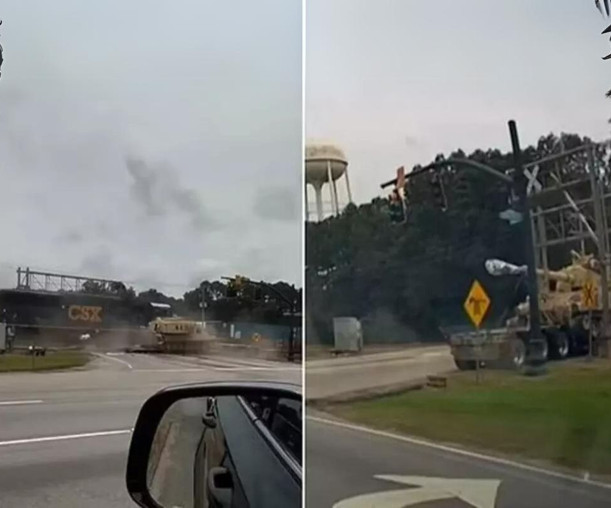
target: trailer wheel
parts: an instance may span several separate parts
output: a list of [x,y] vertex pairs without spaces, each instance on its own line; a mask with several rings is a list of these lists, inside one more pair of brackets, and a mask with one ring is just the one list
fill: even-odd
[[522,368],[525,362],[526,356],[526,347],[524,341],[518,338],[514,338],[509,341],[509,346],[505,356],[501,362],[506,368],[518,370]]
[[455,358],[454,360],[456,365],[459,370],[463,371],[470,370],[474,370],[476,367],[476,362],[472,360],[460,360]]
[[568,334],[561,330],[556,330],[548,334],[547,337],[549,356],[554,359],[564,360],[568,357],[571,349]]

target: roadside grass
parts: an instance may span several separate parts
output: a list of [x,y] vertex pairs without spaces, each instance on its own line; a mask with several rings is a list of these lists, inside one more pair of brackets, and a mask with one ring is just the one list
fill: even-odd
[[421,437],[439,442],[458,444],[474,449],[494,451],[594,473],[611,474],[611,362],[601,360],[588,365],[582,359],[551,366],[548,375],[540,377],[528,377],[509,372],[487,371],[478,385],[472,372],[459,372],[448,377],[448,387],[438,389],[428,388],[367,400],[325,406],[326,411],[342,418],[372,427]]
[[7,372],[32,371],[42,371],[64,369],[83,366],[89,362],[91,358],[88,354],[76,351],[59,351],[57,352],[47,352],[45,356],[37,356],[33,357],[25,354],[12,354],[7,353],[0,355],[0,373]]

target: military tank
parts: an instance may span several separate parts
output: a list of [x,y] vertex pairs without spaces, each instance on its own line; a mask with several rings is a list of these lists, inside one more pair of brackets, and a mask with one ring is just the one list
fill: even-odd
[[[601,333],[602,307],[600,302],[601,274],[599,261],[592,254],[582,254],[572,250],[572,260],[570,264],[558,270],[549,270],[537,269],[539,288],[539,305],[541,317],[541,327],[545,340],[544,357],[552,359],[562,359],[588,353],[591,338],[594,351]],[[486,358],[487,365],[520,368],[524,362],[526,353],[525,341],[530,331],[530,307],[528,298],[513,309],[503,327],[450,335],[449,341],[455,362],[459,369],[463,370],[476,368],[475,349],[478,353],[477,358]],[[491,269],[487,266],[493,275],[503,276],[524,274],[527,267],[517,267],[508,263],[494,260],[497,264]],[[592,287],[591,296],[595,303],[594,309],[584,301],[584,289],[586,285]]]
[[149,328],[156,337],[159,352],[169,354],[192,355],[204,354],[208,352],[210,343],[212,339],[208,334],[206,334],[201,323],[179,317],[166,317],[162,318],[157,318],[149,324]]

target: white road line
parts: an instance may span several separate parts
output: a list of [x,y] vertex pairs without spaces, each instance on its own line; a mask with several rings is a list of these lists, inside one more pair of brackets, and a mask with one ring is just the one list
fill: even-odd
[[94,355],[102,358],[105,359],[116,362],[126,365],[129,369],[133,369],[132,365],[126,361],[118,358],[107,355],[108,354],[93,353]]
[[[222,361],[212,357],[208,358],[192,357],[192,360],[185,360],[181,361],[173,358],[166,358],[163,361],[177,365],[183,366],[193,368],[193,370],[210,371],[264,371],[299,370],[302,366],[288,366],[280,362],[276,362],[276,364],[252,364]],[[136,369],[139,370],[146,370],[144,369]]]
[[174,372],[205,372],[207,369],[197,368],[186,368],[182,369],[178,368],[169,368],[165,369],[133,369],[133,372],[144,373],[153,373]]
[[228,365],[242,365],[258,367],[266,367],[281,366],[285,362],[266,360],[261,359],[243,358],[234,358],[222,356],[205,356],[203,357],[199,357],[200,360],[215,362]]
[[87,433],[63,435],[43,437],[19,439],[6,441],[0,441],[0,446],[5,446],[27,444],[44,442],[48,442],[68,440],[84,438],[102,437],[120,435],[132,433],[132,429],[121,429],[123,430],[104,431]]
[[42,400],[17,400],[13,401],[0,401],[0,406],[20,405],[35,404],[41,403],[44,401]]
[[299,367],[259,367],[239,366],[234,367],[209,367],[216,371],[297,371],[302,369]]
[[324,424],[396,440],[412,444],[435,449],[442,451],[477,459],[515,468],[542,474],[560,479],[572,481],[586,485],[599,487],[611,490],[611,484],[603,482],[586,479],[571,475],[526,464],[511,460],[443,445],[411,437],[400,435],[385,431],[377,430],[357,425],[307,415],[307,419]]

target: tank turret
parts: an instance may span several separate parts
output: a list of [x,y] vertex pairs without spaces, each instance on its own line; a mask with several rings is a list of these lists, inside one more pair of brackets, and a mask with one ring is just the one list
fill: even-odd
[[[574,315],[584,310],[582,299],[582,291],[587,281],[593,281],[596,288],[600,286],[600,263],[592,254],[581,254],[575,251],[571,251],[572,261],[569,265],[558,270],[549,270],[537,269],[540,283],[539,290],[539,304],[542,315],[543,321],[558,326],[570,326]],[[528,299],[515,307],[514,314],[506,324],[526,323],[530,312]]]

